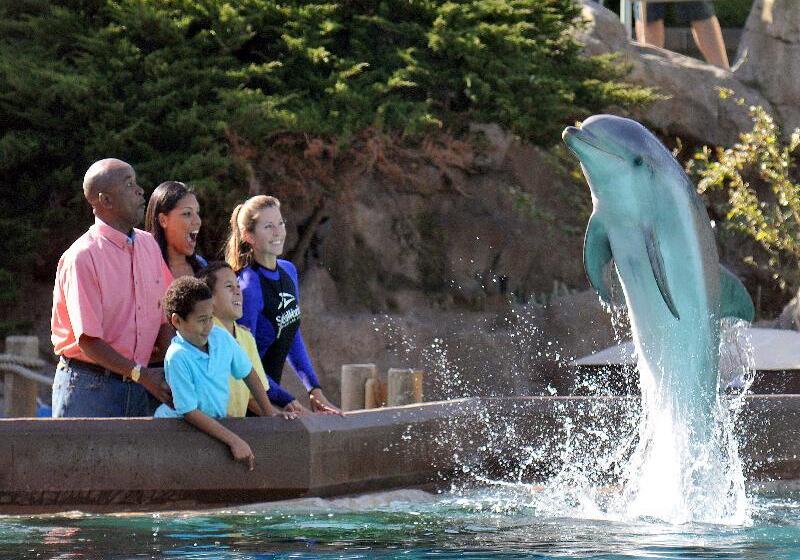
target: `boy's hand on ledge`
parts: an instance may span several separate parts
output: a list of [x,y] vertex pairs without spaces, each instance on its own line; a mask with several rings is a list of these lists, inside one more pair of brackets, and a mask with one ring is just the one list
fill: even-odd
[[249,471],[254,470],[255,458],[253,453],[249,445],[245,441],[238,437],[229,445],[232,455],[236,461],[245,463]]
[[138,383],[142,386],[157,399],[161,402],[165,403],[173,407],[171,390],[166,382],[163,368],[158,368],[142,367],[140,373],[140,377]]
[[311,414],[311,411],[306,408],[296,400],[293,400],[284,407],[283,411],[293,413],[297,417],[307,416]]
[[287,406],[287,408],[283,410],[276,410],[269,415],[275,417],[281,417],[288,420],[292,420],[297,418],[298,416],[296,413],[289,411]]
[[309,397],[312,411],[318,413],[343,416],[343,414],[341,410],[330,403],[319,388],[315,388],[309,393]]

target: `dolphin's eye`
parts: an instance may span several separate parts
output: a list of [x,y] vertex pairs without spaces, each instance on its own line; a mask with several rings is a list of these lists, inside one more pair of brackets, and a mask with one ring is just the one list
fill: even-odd
[[640,156],[636,156],[633,161],[633,164],[636,166],[641,166],[643,163],[643,158]]

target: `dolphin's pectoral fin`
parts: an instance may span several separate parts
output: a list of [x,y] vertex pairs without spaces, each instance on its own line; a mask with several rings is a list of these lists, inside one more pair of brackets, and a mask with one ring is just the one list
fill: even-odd
[[721,304],[720,317],[736,317],[750,322],[754,321],[755,313],[754,305],[750,296],[743,284],[736,276],[725,267],[720,264],[720,286],[721,290],[720,299]]
[[674,317],[680,320],[680,316],[673,301],[668,284],[662,257],[658,241],[654,233],[651,229],[644,229],[644,234],[646,247],[653,274],[663,299],[668,308]]
[[610,292],[604,278],[604,269],[613,257],[606,231],[601,222],[593,215],[589,221],[585,235],[583,256],[584,267],[592,287],[606,304],[611,305],[611,299]]

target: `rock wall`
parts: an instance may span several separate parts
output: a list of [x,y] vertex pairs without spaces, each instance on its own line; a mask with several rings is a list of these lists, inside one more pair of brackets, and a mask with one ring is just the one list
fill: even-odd
[[[554,163],[555,155],[513,140],[494,127],[486,127],[488,143],[474,157],[479,163],[455,178],[430,169],[422,171],[428,179],[424,188],[409,189],[401,183],[376,173],[358,180],[344,196],[327,204],[326,216],[299,263],[302,270],[301,303],[303,310],[303,333],[325,390],[337,401],[341,364],[375,362],[384,375],[389,367],[411,367],[425,369],[425,399],[470,396],[538,394],[554,389],[562,393],[570,388],[570,359],[603,347],[614,340],[609,318],[587,287],[582,265],[583,230],[591,208],[588,190]],[[307,221],[310,211],[299,196],[282,203],[292,223]],[[305,393],[287,366],[286,385],[298,395]],[[289,246],[298,238],[292,234]]]
[[785,131],[788,132],[800,126],[800,11],[796,0],[756,0],[746,23],[738,54],[741,63],[734,73],[735,77],[742,82],[761,91],[772,105],[777,116]]
[[[631,42],[626,39],[625,30],[616,14],[591,0],[585,0],[582,14],[589,24],[581,37],[587,54],[618,53],[622,61],[632,66],[628,79],[632,82],[657,89],[665,98],[638,110],[630,115],[665,137],[676,136],[694,143],[712,145],[731,145],[737,140],[738,134],[753,128],[748,113],[749,105],[761,105],[772,111],[771,98],[740,78],[739,74],[724,70],[687,56],[663,49]],[[735,91],[735,97],[745,99],[744,105],[720,99],[719,89]]]

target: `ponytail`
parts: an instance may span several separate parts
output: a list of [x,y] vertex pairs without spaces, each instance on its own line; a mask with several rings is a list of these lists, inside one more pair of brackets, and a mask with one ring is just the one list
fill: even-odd
[[231,216],[229,234],[225,249],[225,260],[236,273],[251,265],[254,258],[252,245],[243,239],[244,232],[253,232],[259,215],[259,211],[268,207],[275,207],[280,208],[280,203],[276,197],[262,195],[252,197],[235,207]]
[[252,248],[247,244],[243,242],[241,231],[238,224],[238,216],[244,204],[238,204],[234,209],[231,216],[229,234],[225,250],[225,259],[232,269],[237,272],[251,263],[245,261],[245,254],[249,248],[252,254]]

